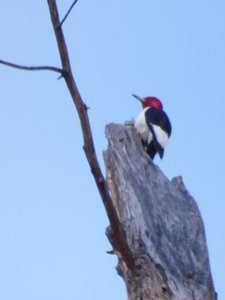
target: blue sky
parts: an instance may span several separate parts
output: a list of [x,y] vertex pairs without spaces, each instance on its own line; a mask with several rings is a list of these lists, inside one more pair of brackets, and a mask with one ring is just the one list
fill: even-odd
[[[141,96],[154,95],[161,99],[173,125],[173,133],[163,160],[155,161],[170,179],[181,174],[187,187],[197,201],[204,221],[214,283],[220,300],[225,299],[224,269],[225,265],[225,239],[222,232],[225,227],[225,184],[225,132],[224,118],[225,112],[225,91],[224,87],[225,73],[225,1],[153,1],[149,0],[133,1],[80,0],[64,25],[64,29],[75,77],[82,97],[90,108],[89,113],[99,160],[104,170],[102,154],[107,145],[104,133],[104,126],[109,122],[122,123],[137,116],[141,108],[138,102],[132,99],[131,94],[135,93]],[[18,71],[0,65],[0,136],[1,140],[0,161],[0,300],[52,300],[127,299],[124,283],[115,272],[116,258],[105,253],[112,248],[104,235],[108,221],[82,149],[82,138],[77,115],[63,80],[58,81],[56,73]],[[46,1],[8,1],[0,3],[0,31],[1,37],[0,58],[26,65],[47,65],[60,66],[59,58]],[[60,15],[64,16],[72,1],[58,0]]]

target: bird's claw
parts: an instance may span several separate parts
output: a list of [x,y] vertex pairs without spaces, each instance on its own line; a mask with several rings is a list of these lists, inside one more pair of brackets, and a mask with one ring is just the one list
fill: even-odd
[[134,122],[135,124],[134,119],[133,119],[129,121],[125,121],[125,125],[128,126],[134,126]]

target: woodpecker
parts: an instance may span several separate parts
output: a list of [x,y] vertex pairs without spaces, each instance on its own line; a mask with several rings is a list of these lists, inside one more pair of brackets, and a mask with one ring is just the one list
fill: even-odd
[[135,122],[134,126],[136,130],[140,135],[142,139],[143,144],[146,151],[151,158],[153,160],[157,152],[162,160],[164,151],[172,131],[171,123],[167,115],[163,110],[163,106],[161,102],[158,98],[154,97],[148,97],[142,98],[133,94],[132,96],[141,102],[143,109],[137,118]]

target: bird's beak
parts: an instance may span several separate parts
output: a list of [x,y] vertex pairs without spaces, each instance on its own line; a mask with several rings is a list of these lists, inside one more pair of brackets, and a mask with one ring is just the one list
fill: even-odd
[[143,103],[143,99],[140,97],[136,95],[132,94],[132,96],[138,100],[142,103]]

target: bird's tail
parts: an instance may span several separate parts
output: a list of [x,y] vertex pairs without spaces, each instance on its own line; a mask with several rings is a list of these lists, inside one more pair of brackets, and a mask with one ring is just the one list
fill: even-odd
[[164,152],[163,148],[159,145],[160,144],[154,141],[151,142],[151,143],[147,145],[146,150],[147,153],[151,158],[153,160],[157,152],[158,152],[161,159],[163,158]]
[[146,150],[147,153],[153,161],[154,158],[156,153],[157,152],[153,143],[152,141],[151,143],[147,145]]

